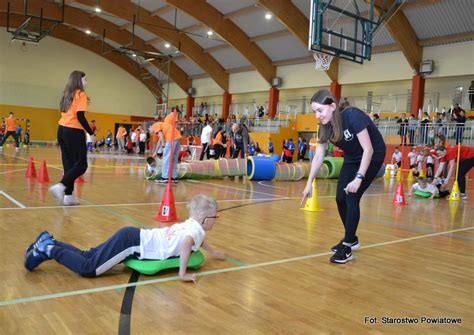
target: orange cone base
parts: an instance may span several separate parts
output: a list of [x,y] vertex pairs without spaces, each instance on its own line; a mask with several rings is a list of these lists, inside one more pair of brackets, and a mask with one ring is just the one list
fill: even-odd
[[78,177],[75,181],[75,183],[84,183],[86,182],[83,176]]
[[41,164],[40,170],[38,178],[39,183],[40,182],[50,182],[50,181],[47,169],[46,162],[44,159]]
[[405,202],[405,197],[403,189],[403,184],[401,183],[399,183],[395,194],[392,202],[393,202],[394,205],[401,206],[407,205],[406,200]]
[[28,165],[27,170],[25,176],[27,178],[36,178],[37,175],[36,172],[33,158],[31,156],[28,163]]
[[178,220],[176,212],[175,204],[171,184],[172,183],[168,182],[165,189],[159,211],[154,219],[161,222],[174,222]]

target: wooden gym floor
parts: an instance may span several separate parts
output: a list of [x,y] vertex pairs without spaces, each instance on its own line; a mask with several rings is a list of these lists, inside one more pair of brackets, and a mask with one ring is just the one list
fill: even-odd
[[[132,275],[132,271],[120,265],[102,277],[91,279],[82,278],[53,261],[46,262],[30,273],[23,268],[24,251],[41,230],[48,230],[57,238],[85,248],[97,245],[122,226],[156,227],[160,224],[153,219],[159,208],[164,187],[143,180],[143,161],[124,156],[120,158],[91,157],[84,184],[76,185],[82,206],[70,208],[57,206],[47,192],[48,185],[24,178],[28,157],[35,157],[37,173],[42,159],[46,160],[52,182],[60,181],[61,169],[58,148],[31,148],[15,153],[13,148],[6,147],[0,158],[0,334],[472,334],[474,306],[473,226],[474,190],[472,179],[468,184],[469,201],[455,203],[443,200],[408,199],[409,206],[397,207],[391,204],[396,185],[395,181],[376,180],[361,201],[362,215],[358,233],[363,248],[355,252],[355,260],[345,265],[329,264],[329,248],[344,235],[334,202],[336,180],[318,180],[318,196],[321,212],[311,213],[299,210],[300,196],[306,180],[291,182],[251,182],[232,179],[184,181],[173,187],[179,218],[186,218],[185,201],[195,194],[203,193],[215,197],[219,203],[219,219],[213,230],[208,233],[206,241],[226,252],[227,260],[220,261],[207,254],[204,266],[198,270],[198,284],[179,282],[175,269],[151,277]],[[434,324],[427,321],[446,321],[447,317],[461,324]],[[392,324],[387,322],[418,322],[413,324]]]

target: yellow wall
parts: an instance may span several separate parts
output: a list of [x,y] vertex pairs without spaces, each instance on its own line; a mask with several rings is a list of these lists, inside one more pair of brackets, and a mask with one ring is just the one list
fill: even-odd
[[[40,108],[23,106],[1,105],[0,103],[0,117],[7,117],[9,112],[13,112],[17,119],[30,119],[30,137],[32,141],[56,141],[56,137],[58,122],[61,113],[56,109]],[[131,116],[114,114],[107,114],[90,112],[86,114],[86,118],[90,121],[95,119],[98,130],[97,134],[98,138],[105,136],[109,128],[113,133],[115,123],[126,123],[137,124],[137,122],[130,122]],[[19,123],[25,130],[24,123],[20,121]]]
[[[258,142],[261,149],[266,153],[268,153],[268,140],[269,136],[272,139],[276,155],[282,153],[282,144],[284,139],[292,138],[296,148],[297,147],[298,139],[298,134],[295,121],[290,121],[288,127],[282,127],[279,129],[279,133],[257,132],[253,132],[249,134],[253,142]],[[295,150],[294,157],[292,158],[296,159],[297,155],[297,150]]]

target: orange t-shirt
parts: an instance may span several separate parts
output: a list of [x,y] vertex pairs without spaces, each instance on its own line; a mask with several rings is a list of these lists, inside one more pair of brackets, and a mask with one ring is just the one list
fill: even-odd
[[118,128],[116,138],[120,138],[120,139],[124,137],[126,133],[126,128],[122,126]]
[[73,100],[69,108],[66,112],[61,112],[61,118],[58,123],[62,126],[70,128],[84,129],[77,118],[77,112],[81,111],[85,112],[89,111],[88,110],[87,96],[85,92],[78,90],[76,90]]
[[[152,129],[157,132],[162,131],[165,139],[165,142],[170,142],[173,140],[181,139],[181,134],[179,130],[175,129],[172,128],[174,127],[170,124],[165,122],[159,122],[155,124],[151,127],[156,126]],[[174,133],[174,139],[173,136],[173,131]]]
[[316,149],[317,143],[317,139],[313,138],[311,138],[309,142],[309,150],[311,151],[315,151]]
[[215,136],[216,137],[212,139],[212,143],[213,145],[217,144],[221,144],[222,142],[222,132],[220,132]]
[[6,125],[6,131],[9,132],[16,131],[16,118],[14,117],[9,117],[5,119]]

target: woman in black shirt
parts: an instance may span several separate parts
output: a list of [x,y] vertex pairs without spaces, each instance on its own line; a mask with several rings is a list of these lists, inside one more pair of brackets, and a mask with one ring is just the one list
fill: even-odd
[[352,250],[360,247],[356,233],[360,217],[360,199],[376,176],[384,161],[386,149],[384,141],[380,133],[369,117],[362,111],[354,107],[349,107],[340,112],[337,99],[328,90],[320,90],[314,94],[311,100],[311,107],[320,123],[319,132],[319,141],[306,186],[303,192],[302,204],[307,197],[312,197],[312,182],[323,162],[325,152],[329,142],[333,143],[344,151],[344,160],[338,180],[336,195],[338,210],[345,229],[344,239],[331,248],[334,254],[329,260],[334,263],[345,263],[352,260]]

